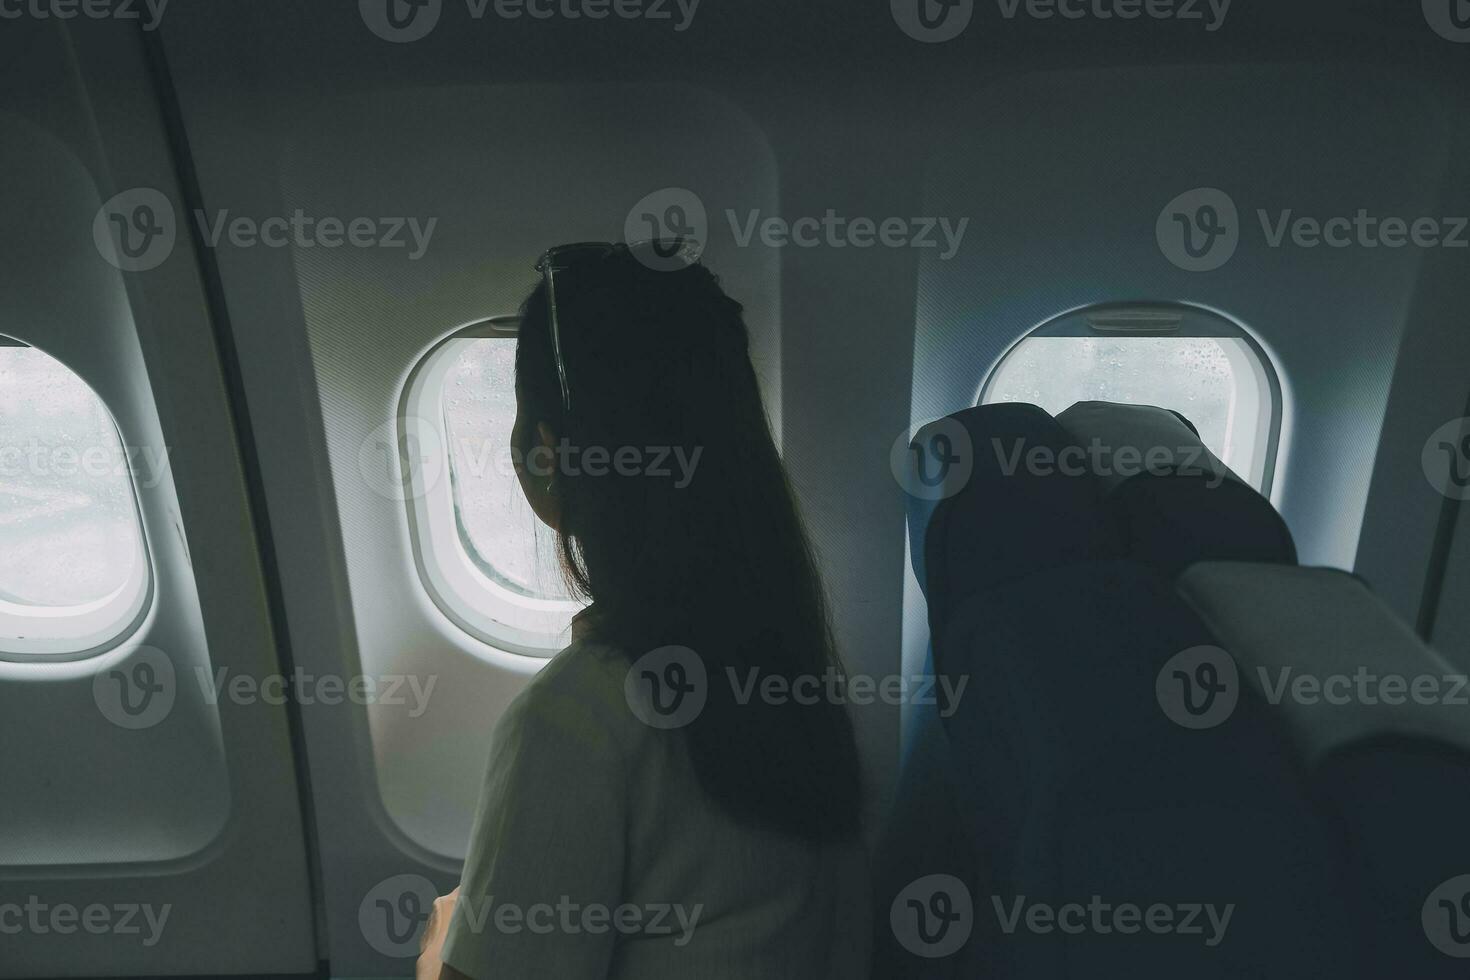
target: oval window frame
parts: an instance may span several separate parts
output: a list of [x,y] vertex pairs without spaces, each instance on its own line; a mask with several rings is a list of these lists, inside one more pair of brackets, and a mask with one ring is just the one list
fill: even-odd
[[[64,606],[35,607],[0,599],[0,661],[25,664],[73,663],[99,657],[125,644],[142,627],[153,605],[157,582],[137,485],[129,466],[125,478],[130,494],[134,526],[138,541],[138,559],[133,574],[112,593],[90,602]],[[126,443],[112,410],[92,386],[67,363],[46,350],[12,336],[0,335],[0,348],[22,348],[36,351],[65,369],[90,392],[105,413],[120,447],[126,455]],[[14,636],[9,623],[25,623],[30,635]]]
[[[1219,338],[1240,340],[1253,357],[1245,363],[1233,365],[1253,373],[1264,394],[1270,399],[1257,430],[1260,459],[1249,474],[1240,474],[1270,500],[1279,464],[1284,412],[1283,387],[1276,365],[1264,345],[1245,327],[1222,312],[1180,301],[1120,301],[1083,305],[1050,318],[1012,342],[987,371],[975,397],[975,405],[984,405],[1002,366],[1028,339],[1052,337],[1156,337]],[[1233,354],[1227,346],[1223,348],[1229,357]]]
[[439,611],[465,633],[497,651],[548,660],[567,645],[568,629],[555,627],[585,607],[582,602],[529,596],[496,581],[479,567],[466,548],[456,514],[442,404],[444,384],[457,343],[482,339],[514,339],[519,335],[520,316],[498,315],[469,323],[446,334],[418,359],[404,386],[395,427],[399,439],[427,437],[445,457],[437,477],[426,474],[423,466],[409,469],[405,498],[411,547],[421,583]]

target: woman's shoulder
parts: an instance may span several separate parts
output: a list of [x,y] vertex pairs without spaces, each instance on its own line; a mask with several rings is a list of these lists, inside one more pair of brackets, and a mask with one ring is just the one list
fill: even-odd
[[617,647],[587,638],[573,640],[570,645],[555,655],[538,673],[527,688],[535,696],[551,698],[587,695],[602,697],[612,693],[621,699],[624,680],[630,665],[628,658]]
[[612,749],[626,752],[644,733],[625,696],[625,682],[630,663],[618,648],[586,639],[576,640],[550,660],[512,703],[501,723],[502,735],[513,729],[531,742],[553,731],[602,752]]

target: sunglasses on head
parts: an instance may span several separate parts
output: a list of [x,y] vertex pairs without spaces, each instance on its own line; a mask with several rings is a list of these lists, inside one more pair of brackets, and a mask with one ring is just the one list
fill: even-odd
[[691,239],[671,238],[625,243],[588,242],[559,245],[547,250],[536,263],[535,270],[542,275],[546,287],[549,324],[553,352],[561,393],[564,412],[571,412],[570,390],[561,339],[561,328],[556,290],[558,280],[614,255],[629,254],[647,267],[659,271],[672,271],[694,265],[699,259],[700,245]]

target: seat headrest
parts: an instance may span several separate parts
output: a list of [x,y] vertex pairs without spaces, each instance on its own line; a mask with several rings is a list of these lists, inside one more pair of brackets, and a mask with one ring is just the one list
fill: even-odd
[[1064,450],[1075,451],[1073,440],[1049,414],[1033,404],[1005,403],[967,409],[922,427],[911,442],[918,460],[941,432],[948,452],[967,456],[968,472],[948,496],[934,502],[910,497],[909,522],[911,554],[916,575],[929,601],[931,627],[950,601],[1045,568],[1091,558],[1116,556],[1119,549],[1101,515],[1096,484],[1084,474],[1067,475],[1054,464]]
[[1295,564],[1296,556],[1290,532],[1269,502],[1212,455],[1183,416],[1155,407],[1082,401],[1055,418],[1034,404],[1004,403],[973,407],[923,426],[909,443],[910,486],[933,491],[909,495],[908,521],[913,569],[928,602],[931,629],[939,625],[951,605],[967,596],[1040,571],[1083,560],[1128,557],[1169,578],[1198,561],[1255,561]]
[[1367,741],[1393,738],[1419,740],[1470,753],[1470,715],[1458,704],[1463,695],[1463,674],[1422,640],[1356,577],[1339,570],[1264,564],[1209,562],[1192,566],[1178,579],[1177,590],[1234,659],[1242,682],[1254,688],[1283,717],[1302,762],[1317,765],[1336,751]]
[[1251,561],[1295,564],[1296,552],[1288,527],[1270,503],[1208,450],[1191,424],[1177,413],[1157,407],[1100,402],[1078,402],[1055,419],[1084,452],[1086,465],[1102,489],[1105,509],[1125,545],[1127,555],[1171,577],[1197,561]]

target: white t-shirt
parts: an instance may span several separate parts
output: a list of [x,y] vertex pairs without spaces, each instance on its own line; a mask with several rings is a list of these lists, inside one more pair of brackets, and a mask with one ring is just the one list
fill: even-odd
[[496,725],[487,775],[442,960],[474,980],[620,978],[643,980],[860,980],[868,976],[871,918],[867,855],[860,841],[813,844],[736,822],[702,792],[679,731],[659,731],[638,721],[623,695],[630,661],[615,650],[579,639],[574,629],[573,644],[542,670]]

